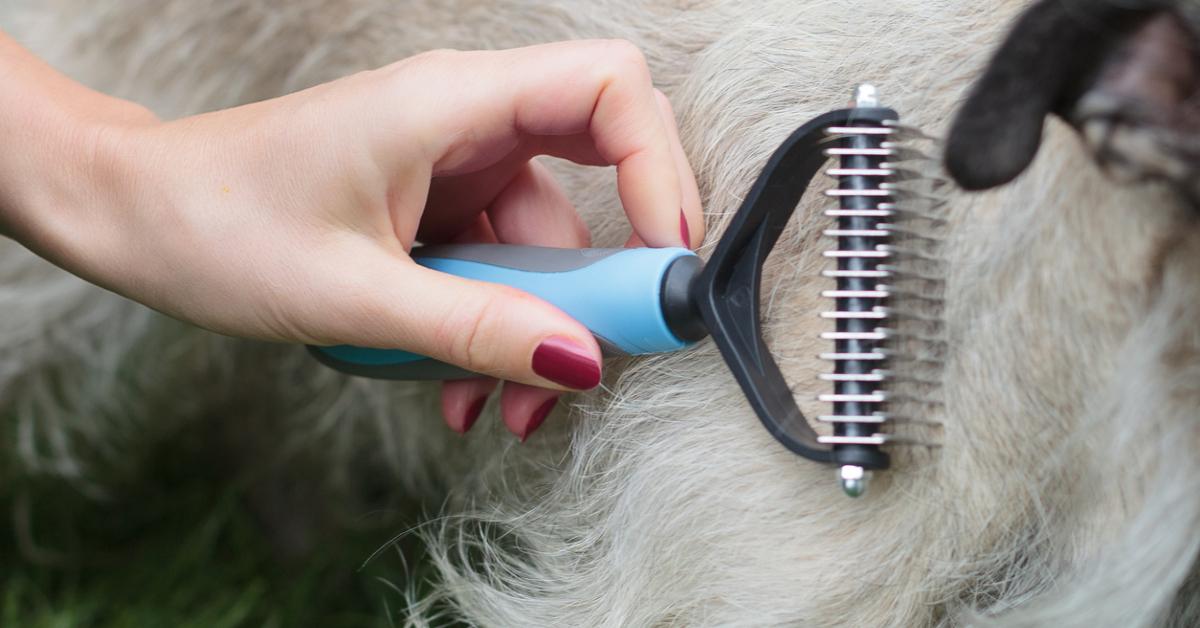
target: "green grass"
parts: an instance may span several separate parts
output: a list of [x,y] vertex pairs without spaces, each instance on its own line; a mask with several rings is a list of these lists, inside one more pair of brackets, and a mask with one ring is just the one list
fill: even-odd
[[393,586],[405,589],[405,577],[419,577],[405,568],[420,563],[420,551],[411,540],[400,550],[383,551],[364,568],[363,561],[404,526],[398,515],[350,530],[343,526],[322,535],[311,553],[283,561],[272,545],[270,534],[247,506],[247,494],[235,485],[174,467],[159,475],[151,488],[143,488],[122,499],[99,501],[85,498],[59,482],[0,482],[0,617],[0,625],[39,628],[98,627],[117,628],[155,626],[225,628],[248,626],[387,626],[398,622],[404,599]]

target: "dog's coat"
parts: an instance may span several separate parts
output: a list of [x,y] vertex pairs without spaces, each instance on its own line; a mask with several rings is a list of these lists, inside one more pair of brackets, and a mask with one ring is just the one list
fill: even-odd
[[[404,495],[453,496],[428,534],[441,580],[433,598],[412,600],[414,626],[448,609],[473,624],[497,626],[1034,625],[1195,625],[1200,616],[1190,582],[1200,520],[1200,465],[1195,454],[1200,404],[1200,239],[1193,208],[1168,186],[1121,186],[1105,178],[1068,125],[1048,121],[1036,160],[1016,182],[993,193],[955,195],[949,236],[943,405],[926,419],[941,423],[939,449],[900,450],[863,501],[843,497],[831,469],[795,458],[763,432],[710,342],[688,352],[611,364],[604,389],[578,397],[526,446],[515,446],[486,416],[464,443],[439,424],[426,386],[345,380],[310,361],[301,349],[234,341],[187,328],[55,270],[11,242],[0,242],[0,414],[12,417],[13,451],[30,473],[50,473],[102,494],[113,472],[136,473],[139,448],[183,425],[211,421],[264,448],[317,442],[332,484],[349,492],[365,458]],[[622,37],[640,45],[680,117],[682,138],[700,182],[712,245],[773,147],[804,120],[845,103],[855,82],[870,80],[907,122],[944,135],[957,107],[1026,2],[1011,0],[732,1],[728,0],[463,0],[123,1],[43,0],[11,3],[0,11],[0,26],[75,78],[171,117],[273,96],[433,48],[509,47],[567,38]],[[767,269],[767,334],[797,388],[805,412],[815,416],[820,323],[821,216],[816,198],[804,201]],[[627,232],[607,172],[555,165],[601,245],[619,242]],[[958,151],[991,150],[985,139],[960,135]]]

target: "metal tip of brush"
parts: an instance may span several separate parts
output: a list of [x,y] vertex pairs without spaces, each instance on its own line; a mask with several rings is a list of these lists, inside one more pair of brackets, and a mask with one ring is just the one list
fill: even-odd
[[869,479],[869,473],[861,467],[852,465],[846,465],[839,468],[839,481],[844,493],[848,496],[854,498],[860,497],[866,492]]
[[854,94],[852,102],[852,106],[859,108],[872,108],[880,106],[880,101],[878,95],[878,90],[874,85],[867,83],[863,83],[856,86],[854,90]]

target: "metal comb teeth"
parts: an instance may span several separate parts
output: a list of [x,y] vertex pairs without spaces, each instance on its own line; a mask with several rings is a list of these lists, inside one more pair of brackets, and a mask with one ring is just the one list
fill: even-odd
[[[916,436],[888,431],[889,423],[927,424],[928,406],[940,404],[940,365],[944,347],[941,313],[944,273],[939,228],[945,224],[944,199],[939,195],[940,181],[922,174],[918,166],[931,158],[908,144],[932,139],[918,130],[890,121],[880,124],[833,126],[825,129],[831,144],[824,154],[839,161],[825,172],[839,183],[825,194],[836,203],[824,213],[835,222],[824,234],[837,242],[825,255],[835,267],[822,271],[824,277],[836,280],[836,288],[822,292],[836,307],[820,315],[834,323],[836,329],[822,333],[822,338],[833,342],[834,350],[819,357],[833,363],[833,370],[818,377],[832,386],[832,392],[818,395],[818,401],[831,404],[832,412],[817,419],[832,426],[832,434],[819,436],[819,442],[838,448],[871,448],[899,444],[931,444]],[[843,491],[854,498],[865,493],[869,474],[863,467],[844,465],[838,471]],[[875,88],[864,84],[856,89],[854,107],[880,107]]]

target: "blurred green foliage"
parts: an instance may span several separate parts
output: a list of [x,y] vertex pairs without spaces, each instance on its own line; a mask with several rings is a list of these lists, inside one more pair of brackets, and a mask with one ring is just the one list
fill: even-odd
[[[253,493],[242,483],[205,470],[194,461],[165,458],[158,463],[152,480],[116,498],[97,499],[83,495],[61,481],[18,479],[5,472],[0,478],[0,626],[39,628],[97,627],[126,628],[154,626],[225,628],[248,626],[325,627],[387,626],[402,622],[405,586],[424,586],[419,544],[408,536],[392,547],[386,544],[407,525],[406,516],[394,512],[361,517],[352,524],[326,528],[301,556],[281,556],[273,532],[252,507]],[[365,560],[384,545],[388,547],[364,565]]]

